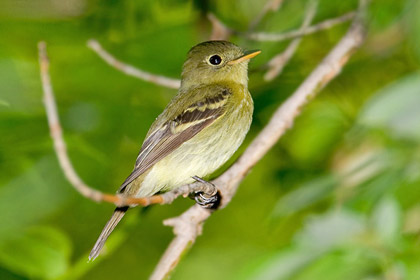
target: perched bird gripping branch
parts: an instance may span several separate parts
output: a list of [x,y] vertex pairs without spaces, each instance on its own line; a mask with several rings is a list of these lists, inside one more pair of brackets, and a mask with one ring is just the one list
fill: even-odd
[[[117,193],[129,197],[148,197],[160,192],[170,191],[186,184],[192,183],[197,180],[205,182],[202,178],[212,173],[229,159],[242,143],[251,125],[253,109],[253,102],[248,89],[248,76],[247,71],[249,59],[258,55],[260,51],[245,52],[237,46],[229,42],[223,41],[208,41],[197,45],[190,50],[186,61],[183,66],[181,86],[177,94],[151,126],[137,158],[134,169],[120,187]],[[108,237],[123,217],[129,206],[116,208],[111,218],[105,226],[91,252],[88,259],[93,260],[98,256]],[[197,194],[195,199],[200,205],[211,208],[216,203],[214,197],[207,197]]]

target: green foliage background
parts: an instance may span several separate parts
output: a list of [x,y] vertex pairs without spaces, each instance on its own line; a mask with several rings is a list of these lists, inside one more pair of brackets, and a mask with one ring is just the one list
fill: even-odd
[[[191,46],[208,39],[211,27],[205,15],[211,11],[233,28],[244,31],[266,1],[191,1],[169,0],[161,1],[37,0],[0,0],[0,279],[147,279],[173,235],[170,228],[162,226],[162,220],[179,214],[194,203],[188,199],[178,199],[174,204],[132,210],[109,240],[105,254],[92,263],[87,263],[87,255],[112,211],[112,205],[94,203],[77,194],[64,178],[54,154],[41,98],[42,94],[39,76],[36,45],[39,40],[46,40],[51,63],[51,75],[70,156],[81,177],[89,184],[103,191],[113,192],[130,172],[146,130],[176,92],[125,75],[107,65],[85,45],[88,39],[96,38],[115,56],[145,70],[178,78],[185,55]],[[347,65],[340,76],[303,110],[293,127],[247,176],[233,201],[227,208],[217,212],[206,222],[203,234],[181,262],[172,279],[420,279],[420,74],[420,3],[415,0],[375,0],[369,8],[369,33],[366,43]],[[296,54],[281,76],[269,83],[263,81],[263,64],[286,47],[288,42],[260,43],[233,36],[232,41],[248,49],[259,48],[264,52],[250,64],[250,87],[256,106],[253,125],[241,152],[261,129],[274,111],[295,89],[346,31],[348,23],[304,38]],[[306,1],[286,0],[280,12],[268,14],[256,30],[279,33],[300,26]],[[356,9],[357,1],[321,0],[314,23]]]

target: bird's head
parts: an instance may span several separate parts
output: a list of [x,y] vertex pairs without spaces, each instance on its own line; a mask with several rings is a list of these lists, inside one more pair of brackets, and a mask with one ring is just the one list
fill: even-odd
[[227,81],[228,82],[233,82],[242,84],[247,87],[247,80],[248,82],[247,70],[249,59],[259,54],[261,51],[255,51],[245,52],[240,48],[234,44],[226,41],[207,41],[194,46],[188,53],[187,59],[183,66],[181,87],[187,88],[204,84],[209,84]]

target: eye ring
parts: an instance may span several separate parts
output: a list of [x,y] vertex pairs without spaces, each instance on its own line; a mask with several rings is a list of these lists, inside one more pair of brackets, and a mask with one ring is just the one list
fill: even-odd
[[208,62],[210,64],[216,66],[221,64],[222,62],[222,58],[218,55],[213,55],[209,57]]

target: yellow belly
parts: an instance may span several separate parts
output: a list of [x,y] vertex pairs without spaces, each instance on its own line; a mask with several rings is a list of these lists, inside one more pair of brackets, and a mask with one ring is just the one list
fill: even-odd
[[[244,98],[240,104],[211,125],[205,128],[190,140],[184,143],[177,149],[154,165],[142,181],[136,196],[141,197],[149,196],[161,191],[166,191],[171,190],[194,181],[191,176],[205,177],[213,172],[227,161],[239,147],[243,141],[249,129],[252,119],[252,110],[253,106],[251,98],[247,92],[248,98]],[[242,106],[246,106],[247,110],[243,110]]]

